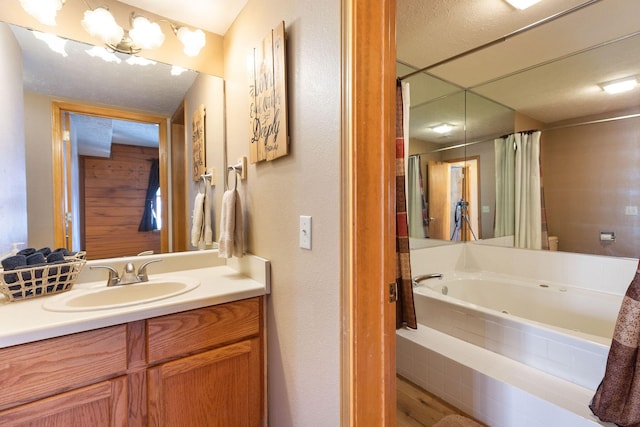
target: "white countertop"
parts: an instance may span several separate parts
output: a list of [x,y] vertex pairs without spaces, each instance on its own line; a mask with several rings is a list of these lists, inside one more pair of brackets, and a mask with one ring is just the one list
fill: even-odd
[[[228,263],[236,268],[226,265],[217,265],[181,270],[170,271],[154,274],[152,264],[149,274],[150,280],[172,277],[188,277],[199,281],[200,285],[191,291],[168,298],[146,303],[116,308],[87,311],[63,312],[45,310],[41,305],[50,298],[57,298],[53,295],[6,303],[0,295],[0,348],[134,321],[259,296],[268,294],[269,279],[263,281],[261,277],[252,278],[235,263]],[[106,287],[106,280],[98,282],[79,282],[70,290],[59,295],[65,295],[102,284]]]

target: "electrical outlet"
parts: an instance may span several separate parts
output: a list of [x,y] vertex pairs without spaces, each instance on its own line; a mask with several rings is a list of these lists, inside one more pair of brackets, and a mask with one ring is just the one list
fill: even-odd
[[638,207],[636,206],[626,206],[625,209],[625,215],[636,216],[638,215]]
[[299,237],[299,244],[300,248],[307,249],[311,249],[312,228],[311,225],[311,216],[300,216],[300,225],[299,230],[300,234]]

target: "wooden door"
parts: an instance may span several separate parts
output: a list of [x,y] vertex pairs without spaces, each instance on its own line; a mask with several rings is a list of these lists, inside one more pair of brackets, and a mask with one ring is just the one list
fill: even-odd
[[16,427],[84,427],[88,426],[97,427],[111,427],[126,426],[128,417],[127,381],[125,377],[120,377],[109,381],[106,381],[53,396],[24,405],[0,412],[0,425]]
[[429,234],[431,239],[450,240],[450,205],[451,183],[451,164],[444,162],[429,161],[427,166],[428,188]]
[[255,338],[166,363],[148,370],[148,425],[155,426],[226,427],[230,426],[243,427],[257,427],[261,425],[261,381],[260,342],[259,338]]

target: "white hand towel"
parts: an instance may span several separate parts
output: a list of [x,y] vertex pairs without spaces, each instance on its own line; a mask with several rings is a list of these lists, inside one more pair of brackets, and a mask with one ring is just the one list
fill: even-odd
[[235,216],[234,239],[233,255],[239,258],[243,256],[244,250],[244,237],[243,214],[241,200],[239,193],[235,190],[236,194],[235,207]]
[[211,201],[212,197],[208,184],[205,191],[204,212],[204,241],[205,245],[213,245],[213,236],[211,216]]
[[197,247],[200,241],[202,233],[203,215],[204,197],[203,193],[198,192],[195,198],[194,203],[194,207],[192,219],[191,240],[191,245]]
[[240,199],[238,192],[234,189],[225,191],[223,195],[220,222],[220,236],[218,244],[219,257],[226,258],[230,258],[233,256],[242,257],[243,253],[243,226],[242,211]]

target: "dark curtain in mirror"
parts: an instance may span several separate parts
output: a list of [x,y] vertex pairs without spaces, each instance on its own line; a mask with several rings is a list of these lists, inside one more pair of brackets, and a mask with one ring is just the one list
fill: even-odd
[[138,231],[152,231],[158,229],[156,217],[156,194],[159,188],[159,159],[151,159],[151,166],[149,176],[148,185],[145,198],[145,203],[143,215],[139,226]]

